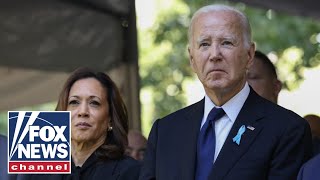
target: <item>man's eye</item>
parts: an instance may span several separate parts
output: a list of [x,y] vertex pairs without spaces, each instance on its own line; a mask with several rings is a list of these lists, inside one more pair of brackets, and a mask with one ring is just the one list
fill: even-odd
[[230,41],[224,41],[223,40],[222,45],[232,45],[234,44]]
[[132,151],[132,149],[130,148],[126,148],[125,150],[125,154],[129,156],[130,156],[130,155]]
[[200,47],[206,47],[211,45],[208,43],[204,43],[206,42],[202,43],[201,42]]
[[255,75],[251,74],[248,74],[247,78],[250,79],[255,80],[253,79],[258,79],[259,77]]

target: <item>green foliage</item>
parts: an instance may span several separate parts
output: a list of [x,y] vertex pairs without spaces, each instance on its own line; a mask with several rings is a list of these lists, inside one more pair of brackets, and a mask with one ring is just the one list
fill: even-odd
[[[303,74],[303,69],[307,68],[314,67],[320,64],[320,55],[319,42],[316,42],[315,38],[320,32],[320,23],[308,18],[291,16],[269,10],[251,8],[247,7],[244,12],[248,15],[253,31],[253,39],[257,45],[257,49],[261,50],[266,53],[272,52],[279,57],[276,63],[280,77],[283,82],[284,88],[291,90],[297,88],[303,79],[302,72]],[[302,49],[302,55],[298,59],[287,57],[286,59],[284,53],[291,48],[296,48],[298,51]]]
[[[157,51],[157,47],[162,47],[166,50],[161,54],[156,57],[152,57],[155,63],[145,66],[145,59],[148,53],[142,55],[145,55],[140,58],[142,62],[143,70],[140,71],[142,88],[149,87],[154,92],[153,97],[153,104],[155,104],[155,108],[153,118],[157,118],[162,117],[182,107],[186,104],[182,86],[183,77],[187,77],[192,75],[189,65],[186,48],[186,38],[188,22],[189,19],[188,14],[181,14],[181,8],[180,12],[175,10],[162,13],[160,11],[159,22],[149,33],[153,35],[150,39],[155,47],[151,48],[149,47],[144,47],[153,52]],[[145,46],[143,44],[146,40],[142,40],[141,46]],[[140,35],[139,37],[144,36],[141,38],[145,39],[145,35]]]
[[0,113],[0,134],[7,135],[7,113],[3,112],[5,113]]
[[[54,111],[55,107],[57,103],[55,102],[49,102],[51,103],[47,103],[33,106],[17,108],[17,109],[11,111]],[[0,112],[0,134],[7,135],[8,117],[8,111],[3,111],[5,112]]]

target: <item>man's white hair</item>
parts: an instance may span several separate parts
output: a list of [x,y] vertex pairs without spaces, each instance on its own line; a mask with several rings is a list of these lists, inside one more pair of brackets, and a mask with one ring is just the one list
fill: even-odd
[[251,27],[248,18],[240,11],[232,7],[226,5],[218,4],[214,4],[212,5],[204,6],[195,12],[191,20],[188,32],[188,35],[189,45],[192,45],[193,28],[195,19],[200,15],[203,14],[212,12],[227,11],[232,12],[239,17],[241,25],[242,25],[243,29],[243,33],[244,43],[245,47],[249,49],[251,44]]

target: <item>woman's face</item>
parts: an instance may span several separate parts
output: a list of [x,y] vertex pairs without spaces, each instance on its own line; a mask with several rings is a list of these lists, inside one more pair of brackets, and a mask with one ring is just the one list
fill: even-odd
[[72,141],[79,142],[88,142],[93,144],[101,142],[105,140],[110,119],[109,114],[109,104],[107,100],[107,96],[106,91],[99,81],[94,78],[87,78],[85,79],[81,79],[75,82],[72,86],[69,93],[67,110],[71,112],[71,128],[71,135]]

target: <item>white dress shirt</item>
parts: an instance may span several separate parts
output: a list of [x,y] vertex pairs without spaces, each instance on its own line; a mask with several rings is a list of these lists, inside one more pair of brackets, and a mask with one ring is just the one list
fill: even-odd
[[[215,122],[215,131],[216,143],[214,161],[215,161],[220,152],[225,141],[243,105],[249,94],[250,90],[247,81],[245,85],[240,92],[233,97],[223,105],[220,107],[225,111],[225,115],[219,119],[218,118]],[[204,124],[212,108],[217,107],[206,94],[205,96],[204,113],[201,124],[201,129]]]

